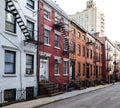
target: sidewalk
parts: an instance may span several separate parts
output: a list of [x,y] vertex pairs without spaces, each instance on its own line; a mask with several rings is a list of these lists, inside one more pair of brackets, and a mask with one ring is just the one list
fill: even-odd
[[14,104],[12,104],[1,108],[31,108],[44,105],[49,103],[57,101],[68,98],[78,95],[89,92],[99,89],[107,87],[108,87],[112,84],[107,84],[109,85],[102,85],[94,87],[87,88],[82,90],[75,90],[70,92],[66,92],[62,94],[56,96],[48,97],[40,98],[33,100],[29,101],[21,102]]

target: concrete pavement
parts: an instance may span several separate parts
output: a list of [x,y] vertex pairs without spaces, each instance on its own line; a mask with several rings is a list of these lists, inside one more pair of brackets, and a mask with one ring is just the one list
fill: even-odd
[[99,89],[100,89],[111,86],[111,84],[107,84],[109,85],[101,85],[94,87],[87,88],[82,90],[75,90],[70,92],[66,92],[62,94],[56,96],[48,97],[39,98],[34,100],[22,102],[17,103],[2,107],[5,108],[34,108],[38,106],[40,106],[51,103],[52,102],[58,101],[64,99],[65,99],[78,95],[85,93],[91,92],[96,90]]

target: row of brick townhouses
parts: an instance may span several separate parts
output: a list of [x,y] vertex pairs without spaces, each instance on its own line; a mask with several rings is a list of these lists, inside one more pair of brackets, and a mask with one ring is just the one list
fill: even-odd
[[[7,1],[2,0],[0,6],[1,11],[0,12],[1,17],[0,24],[0,82],[2,82],[0,85],[0,102],[7,102],[17,100],[27,99],[31,99],[37,95],[50,94],[58,92],[58,93],[62,93],[61,91],[67,90],[69,88],[74,87],[79,89],[83,86],[93,86],[97,84],[101,84],[102,80],[106,82],[112,80],[111,76],[112,76],[114,71],[118,69],[118,63],[116,63],[117,59],[119,60],[119,57],[115,56],[113,61],[111,61],[111,65],[106,61],[105,61],[107,53],[105,48],[107,44],[105,44],[104,39],[100,39],[91,34],[80,25],[77,23],[57,5],[51,0],[39,0],[41,1],[33,0],[25,0],[25,2],[20,1],[16,0],[5,0]],[[110,41],[108,41],[113,48],[115,52],[115,54],[119,53],[119,49],[114,46]],[[110,65],[113,70],[108,72],[106,70]]]
[[70,67],[72,75],[72,79],[76,79],[85,81],[86,80],[91,80],[92,82],[96,82],[94,81],[99,80],[99,82],[102,78],[102,47],[102,42],[97,39],[87,32],[85,29],[81,28],[79,24],[75,23],[75,21],[72,21],[70,25],[70,30],[72,30],[72,31],[69,36],[70,36],[70,40],[71,44],[69,45],[75,46],[71,48],[72,52],[70,52]]

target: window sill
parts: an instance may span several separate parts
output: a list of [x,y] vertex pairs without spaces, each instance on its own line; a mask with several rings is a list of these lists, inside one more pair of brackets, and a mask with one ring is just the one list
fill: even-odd
[[33,12],[34,12],[34,9],[30,8],[31,7],[26,6],[27,9]]
[[17,75],[15,74],[4,74],[3,77],[17,77]]
[[44,44],[44,45],[48,46],[52,46],[49,44]]
[[54,76],[60,76],[60,74],[54,74]]
[[68,74],[63,74],[63,76],[68,76]]
[[56,49],[60,49],[60,47],[55,47]]
[[17,35],[18,34],[14,33],[8,31],[4,31],[4,33],[17,37]]
[[43,18],[49,21],[52,21],[48,18],[45,17]]
[[23,76],[28,77],[34,77],[36,75],[32,74],[26,74]]
[[67,52],[69,50],[65,49],[63,51]]

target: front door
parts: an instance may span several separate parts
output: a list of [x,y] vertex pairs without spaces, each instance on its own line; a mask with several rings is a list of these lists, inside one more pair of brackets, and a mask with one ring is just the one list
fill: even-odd
[[71,61],[70,66],[70,79],[75,79],[75,61]]
[[86,68],[86,78],[89,78],[89,64],[85,64],[87,65]]
[[48,65],[48,60],[40,60],[40,81],[48,81],[49,79]]

